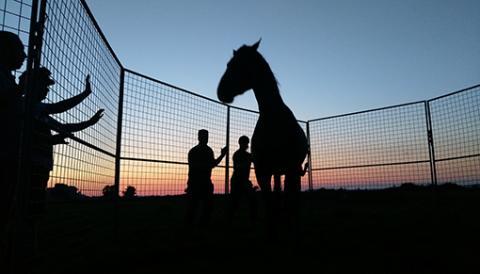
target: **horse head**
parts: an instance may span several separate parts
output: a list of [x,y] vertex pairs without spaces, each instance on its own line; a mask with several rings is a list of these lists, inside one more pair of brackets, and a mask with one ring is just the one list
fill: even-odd
[[257,52],[261,39],[251,46],[245,45],[242,46],[236,50],[233,50],[233,56],[227,64],[227,68],[220,81],[217,90],[217,96],[219,100],[225,103],[232,103],[234,98],[238,95],[242,94],[253,87],[255,80],[255,75],[257,71],[257,67],[260,60],[264,58]]

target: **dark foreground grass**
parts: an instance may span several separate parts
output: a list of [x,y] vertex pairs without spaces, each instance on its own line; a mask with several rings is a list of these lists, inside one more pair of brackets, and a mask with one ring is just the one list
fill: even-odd
[[232,226],[226,226],[225,217],[227,201],[225,196],[215,196],[215,210],[211,224],[203,229],[197,227],[185,228],[183,222],[185,207],[185,197],[140,198],[120,201],[117,207],[110,201],[94,200],[50,204],[48,214],[41,224],[38,254],[32,268],[35,273],[175,273],[195,270],[199,273],[223,272],[266,273],[284,272],[305,273],[479,273],[480,251],[480,190],[474,189],[438,188],[414,188],[365,192],[321,191],[302,194],[302,221],[298,238],[294,237],[286,225],[280,224],[278,239],[266,237],[263,206],[260,210],[260,218],[256,224],[249,223],[246,205],[240,209]]

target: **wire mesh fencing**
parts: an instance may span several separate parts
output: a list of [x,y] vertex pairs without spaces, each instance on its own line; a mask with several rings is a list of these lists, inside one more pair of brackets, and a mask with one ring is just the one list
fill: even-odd
[[[47,191],[47,214],[40,214],[36,220],[38,229],[38,239],[31,241],[32,246],[38,245],[40,254],[67,261],[76,256],[81,256],[81,250],[93,250],[100,246],[106,246],[111,243],[117,223],[115,205],[111,199],[98,200],[94,198],[102,195],[107,186],[114,185],[117,142],[117,131],[120,96],[120,88],[122,67],[109,45],[84,1],[38,1],[46,5],[45,14],[40,13],[44,20],[40,65],[50,71],[54,84],[50,86],[45,103],[62,107],[49,116],[59,122],[55,128],[73,132],[74,136],[67,139],[68,144],[53,145],[53,169],[50,173]],[[32,150],[32,161],[41,154],[35,149],[48,149],[52,146],[47,140],[35,141]],[[104,115],[96,124],[92,118],[99,109],[104,109]],[[78,251],[68,254],[58,254],[58,250],[66,250],[70,246],[76,246]],[[40,195],[30,197],[31,203],[40,205],[44,202]],[[92,93],[88,93],[86,77],[90,76]],[[51,271],[61,273],[70,271],[66,269],[56,269],[53,265]],[[74,98],[86,97],[73,103],[65,103]],[[44,169],[33,169],[40,175],[46,173]],[[38,187],[36,180],[31,180],[31,188]],[[34,127],[34,139],[38,136],[44,138],[39,134],[35,135],[39,128]],[[27,231],[24,239],[30,239]],[[43,133],[49,136],[50,130]],[[38,86],[36,92],[44,87]],[[33,178],[38,175],[32,174]]]
[[[198,144],[198,131],[203,128],[209,131],[208,145],[213,149],[215,157],[219,156],[221,150],[226,144],[227,107],[221,103],[211,100],[159,81],[143,76],[131,71],[125,71],[122,142],[121,189],[125,189],[127,185],[134,186],[139,195],[147,196],[183,194],[186,187],[188,168],[188,153],[191,148]],[[212,177],[215,193],[225,193],[225,159],[223,159],[219,166],[213,169]]]
[[64,184],[76,187],[82,195],[93,196],[101,196],[105,186],[114,184],[116,142],[121,66],[97,26],[85,4],[79,1],[47,1],[46,18],[42,54],[42,65],[50,70],[55,81],[48,96],[48,102],[58,102],[72,97],[79,94],[85,90],[87,74],[91,76],[92,93],[86,99],[73,109],[51,116],[62,123],[78,123],[89,120],[99,109],[104,109],[104,115],[97,124],[76,133],[68,145],[55,145],[54,168],[50,177],[49,187],[53,187],[57,184]]
[[[245,135],[251,138],[260,113],[249,110],[225,105],[217,101],[124,68],[116,56],[84,1],[46,0],[46,12],[41,54],[41,64],[50,70],[55,83],[50,89],[47,99],[47,103],[55,103],[82,93],[86,87],[86,77],[90,74],[93,92],[82,103],[70,110],[52,116],[61,123],[72,124],[88,121],[100,108],[105,110],[103,118],[97,123],[75,134],[68,145],[55,145],[54,150],[54,165],[48,184],[47,214],[40,222],[38,233],[42,256],[71,263],[60,266],[65,268],[83,263],[75,260],[82,257],[85,250],[95,251],[100,246],[112,246],[120,218],[119,203],[113,203],[111,199],[95,199],[106,194],[117,196],[129,186],[134,186],[138,196],[184,195],[188,176],[188,151],[198,143],[198,129],[209,130],[209,144],[217,158],[222,147],[228,146],[229,154],[212,172],[215,194],[227,193],[233,164],[232,157],[238,146],[238,137]],[[310,172],[302,176],[301,191],[320,189],[376,189],[392,187],[407,183],[419,185],[452,183],[466,186],[479,185],[480,177],[480,85],[429,100],[307,121],[298,121],[309,137],[310,151],[309,159]],[[30,16],[34,0],[0,0],[0,21],[2,30],[16,32],[27,47],[30,32]],[[72,269],[55,269],[56,264],[46,263],[48,269],[58,273],[65,273]],[[250,180],[257,185],[253,165]],[[57,252],[61,250],[71,250],[72,245],[76,247],[72,252]],[[68,203],[55,203],[57,198]],[[17,72],[17,76],[24,70],[25,66]]]
[[470,88],[444,96],[442,96],[428,101],[432,123],[432,137],[434,146],[434,159],[438,184],[453,183],[467,186],[470,185],[479,184],[480,178],[480,86],[475,86]]
[[[214,171],[212,179],[217,193],[225,193],[231,171],[233,154],[238,148],[237,139],[243,135],[251,137],[258,116],[256,112],[234,107],[228,107],[216,101],[123,68],[104,36],[84,1],[47,1],[46,22],[43,38],[42,65],[50,69],[56,82],[48,96],[48,102],[57,102],[81,93],[85,88],[85,77],[91,74],[93,93],[75,109],[53,116],[63,123],[75,123],[87,120],[99,109],[105,109],[105,114],[98,124],[75,134],[69,145],[55,145],[54,166],[49,184],[50,189],[59,184],[73,186],[85,196],[100,196],[104,188],[115,183],[116,161],[120,161],[119,190],[125,190],[128,185],[136,187],[138,195],[174,195],[184,193],[188,172],[188,150],[197,144],[198,129],[207,129],[210,133],[209,143],[217,157],[222,147],[229,144],[228,166],[225,158]],[[302,190],[325,188],[370,189],[396,186],[403,183],[428,184],[434,181],[436,171],[439,183],[451,182],[471,185],[478,183],[479,157],[478,86],[426,102],[420,102],[301,122],[299,122],[305,131],[309,130],[309,140],[311,148],[311,173],[302,177]],[[26,45],[27,40],[31,1],[5,0],[0,2],[2,29],[18,33]],[[430,116],[434,147],[433,155],[429,152],[427,116]],[[122,143],[120,149],[116,146],[119,138]],[[118,113],[124,113],[120,122]],[[256,182],[253,171],[250,178]],[[120,95],[124,91],[123,102]],[[123,109],[118,108],[123,103]]]
[[397,186],[403,183],[430,184],[431,178],[427,134],[425,106],[423,102],[397,106],[309,121],[313,179],[313,188],[373,189]]
[[[226,158],[223,159],[219,166],[213,169],[212,177],[215,193],[226,193],[232,170],[233,162],[232,158],[234,153],[238,148],[238,138],[243,135],[251,137],[259,114],[254,111],[227,106],[211,99],[203,97],[182,89],[142,75],[132,71],[126,70],[124,86],[124,97],[121,166],[121,189],[131,186],[135,187],[139,195],[146,196],[184,194],[188,177],[188,151],[198,143],[197,133],[201,128],[209,131],[209,145],[214,151],[215,157],[219,156],[221,148],[227,145],[228,135],[229,161],[228,167],[230,175],[226,177]],[[257,185],[253,171],[250,176],[252,182]],[[307,185],[305,178],[302,185]],[[307,124],[303,123],[304,129]]]
[[[45,128],[36,115],[39,104],[35,101],[32,122],[31,151],[27,160],[31,166],[24,169],[29,174],[27,188],[22,193],[27,199],[19,199],[15,207],[16,215],[28,216],[28,222],[21,220],[12,223],[15,227],[16,235],[12,240],[11,262],[14,274],[21,271],[25,267],[33,267],[30,261],[35,246],[41,246],[41,253],[51,255],[59,252],[53,241],[64,247],[70,245],[90,245],[89,236],[101,234],[106,240],[111,235],[114,219],[107,217],[102,227],[89,221],[90,212],[78,209],[73,203],[45,203],[45,193],[48,193],[48,202],[79,200],[89,203],[83,198],[101,195],[103,187],[114,183],[117,119],[119,99],[120,65],[100,31],[85,3],[81,1],[33,1],[1,1],[0,9],[2,29],[18,34],[25,46],[29,38],[43,34],[41,41],[29,41],[37,49],[41,49],[41,65],[49,69],[55,82],[50,88],[46,103],[54,103],[67,99],[84,92],[86,75],[91,74],[93,92],[87,99],[73,109],[52,116],[58,121],[64,124],[77,123],[88,120],[99,109],[105,109],[105,114],[99,123],[76,134],[69,144],[55,146],[53,171],[49,174],[49,159],[53,154],[48,152],[52,147],[49,137],[51,130],[41,131]],[[114,216],[112,203],[107,203],[103,206],[97,203],[94,210],[105,209],[105,216]],[[35,85],[29,92],[35,92],[35,99],[44,91],[42,87]],[[44,179],[50,174],[49,189],[45,192]],[[36,55],[28,58],[29,63],[36,65]],[[47,212],[57,212],[53,214],[44,214],[43,209],[46,205]],[[22,89],[24,84],[19,78],[19,84]],[[25,66],[18,71],[17,76],[24,70]],[[45,25],[39,24],[45,19]]]

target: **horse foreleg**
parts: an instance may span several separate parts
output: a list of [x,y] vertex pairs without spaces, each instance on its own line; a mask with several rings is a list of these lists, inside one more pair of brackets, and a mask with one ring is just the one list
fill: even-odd
[[276,218],[274,217],[276,216],[274,208],[274,204],[272,194],[271,181],[272,173],[264,173],[257,169],[256,170],[256,178],[261,190],[262,199],[264,203],[266,216],[266,238],[271,240],[277,238]]
[[267,194],[272,192],[271,183],[271,177],[272,175],[268,173],[265,173],[256,169],[255,172],[257,180],[257,182],[263,195]]

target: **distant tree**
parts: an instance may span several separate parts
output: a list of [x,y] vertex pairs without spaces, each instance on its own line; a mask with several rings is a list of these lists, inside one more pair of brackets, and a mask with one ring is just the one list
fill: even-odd
[[78,189],[77,187],[68,185],[63,183],[56,183],[53,188],[51,188],[47,189],[47,192],[50,198],[56,200],[70,200],[77,199],[83,197],[84,197]]
[[444,190],[460,190],[464,188],[462,186],[452,182],[447,182],[443,184],[440,184],[438,187]]
[[136,196],[136,188],[132,186],[127,186],[126,190],[124,191],[123,192],[123,196],[126,198],[132,198]]
[[421,187],[415,184],[410,182],[405,182],[407,183],[403,183],[400,185],[400,189],[405,190],[413,190],[418,189]]
[[103,195],[103,197],[108,198],[112,198],[116,197],[115,186],[113,185],[108,185],[104,187],[102,191]]

